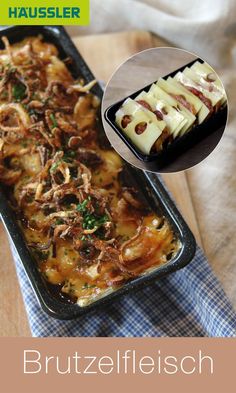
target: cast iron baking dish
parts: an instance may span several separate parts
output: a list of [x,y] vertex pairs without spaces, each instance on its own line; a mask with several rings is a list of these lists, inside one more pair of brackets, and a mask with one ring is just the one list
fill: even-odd
[[[221,131],[223,132],[227,119],[228,107],[226,105],[208,119],[201,124],[193,127],[189,132],[176,139],[159,152],[148,154],[148,155],[141,152],[122,131],[115,122],[115,115],[118,109],[120,108],[127,98],[135,99],[137,95],[143,91],[148,92],[152,84],[150,84],[145,87],[137,91],[112,105],[107,108],[104,115],[105,118],[108,123],[138,159],[145,162],[156,161],[160,169],[161,168],[171,162],[183,153],[214,132]],[[201,58],[198,58],[184,65],[178,69],[162,77],[163,79],[167,79],[169,77],[174,77],[179,71],[182,72],[186,67],[190,67],[197,61],[202,63],[204,62]]]
[[[182,246],[177,255],[167,263],[157,268],[151,272],[137,278],[132,281],[127,283],[121,288],[85,307],[81,307],[76,304],[72,304],[58,296],[57,291],[49,284],[44,279],[38,270],[36,261],[32,257],[17,223],[13,212],[8,203],[3,189],[0,189],[0,212],[4,225],[30,281],[34,291],[43,309],[51,316],[60,319],[73,319],[78,317],[99,306],[104,306],[109,302],[121,295],[129,292],[136,288],[146,286],[151,281],[173,272],[187,265],[192,259],[195,253],[195,240],[191,232],[161,183],[157,176],[134,168],[124,163],[124,177],[133,185],[140,190],[153,210],[165,216],[171,225]],[[71,40],[63,28],[59,26],[22,26],[18,27],[14,26],[3,30],[0,35],[6,35],[12,43],[19,41],[28,36],[42,34],[46,41],[51,42],[57,46],[61,58],[71,57],[74,60],[70,66],[70,70],[74,77],[83,77],[86,83],[94,78],[91,72],[73,44]],[[101,98],[102,96],[102,90],[98,84],[93,88],[92,92]],[[101,126],[101,134],[105,139],[105,134]]]

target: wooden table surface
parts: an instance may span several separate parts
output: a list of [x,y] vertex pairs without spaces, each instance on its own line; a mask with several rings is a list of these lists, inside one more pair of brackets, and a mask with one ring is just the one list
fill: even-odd
[[[167,174],[162,177],[171,191],[178,205],[195,236],[198,242],[203,247],[212,267],[216,273],[232,302],[236,306],[236,268],[234,248],[236,241],[236,226],[233,219],[235,212],[235,186],[236,182],[235,175],[236,171],[235,164],[235,142],[234,125],[236,120],[232,119],[218,148],[203,162],[192,169],[185,172],[173,174]],[[100,80],[107,81],[119,64],[136,52],[155,46],[163,46],[164,42],[160,39],[152,36],[148,32],[135,31],[133,32],[74,38],[74,41],[96,76]],[[7,239],[3,226],[0,223],[0,274],[1,278],[0,289],[0,296],[1,300],[0,307],[0,336],[31,336],[24,306],[15,271],[14,263],[11,256]],[[233,85],[230,93],[233,95],[235,90]]]

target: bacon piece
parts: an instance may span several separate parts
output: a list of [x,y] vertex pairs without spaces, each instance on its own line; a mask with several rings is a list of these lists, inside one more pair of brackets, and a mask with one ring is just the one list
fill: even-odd
[[145,108],[149,110],[150,111],[152,111],[152,109],[150,105],[144,100],[137,100],[137,102]]
[[211,112],[213,111],[213,107],[211,101],[207,97],[206,98],[202,92],[191,86],[185,86],[186,88],[201,100],[207,107],[210,111]]
[[132,188],[127,188],[125,187],[121,190],[123,190],[123,194],[122,195],[126,202],[127,202],[132,206],[137,209],[142,209],[143,207],[142,203],[137,199],[135,194],[137,194],[137,192]]
[[163,115],[161,111],[157,110],[153,111],[153,112],[156,116],[158,120],[163,120]]
[[124,115],[121,122],[122,128],[126,128],[128,124],[132,121],[132,116],[130,115]]
[[155,143],[155,147],[156,151],[161,151],[163,148],[163,144],[168,141],[167,140],[171,137],[167,129],[165,128],[162,133],[159,137]]
[[147,127],[147,123],[145,122],[142,122],[138,123],[135,127],[135,132],[139,135],[140,135],[145,131]]
[[186,100],[184,96],[180,94],[181,95],[173,94],[169,94],[180,103],[187,109],[192,113],[195,115],[196,115],[196,111],[194,106]]

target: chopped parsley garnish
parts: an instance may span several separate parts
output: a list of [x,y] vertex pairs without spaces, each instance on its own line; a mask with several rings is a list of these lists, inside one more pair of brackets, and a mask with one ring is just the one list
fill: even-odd
[[98,215],[93,213],[90,213],[88,209],[87,210],[87,205],[89,201],[92,198],[87,197],[89,198],[84,200],[84,201],[77,205],[77,210],[82,214],[83,218],[83,225],[82,225],[84,229],[94,229],[95,227],[98,228],[108,221],[109,219],[107,215],[105,214],[101,216]]
[[87,242],[89,240],[93,240],[92,236],[89,234],[85,235],[81,235],[83,236],[79,239],[83,242]]
[[93,214],[87,213],[84,216],[83,224],[83,228],[86,229],[92,229],[96,227],[98,228],[102,225],[108,221],[108,217],[106,214],[100,217]]
[[95,285],[91,285],[86,282],[85,282],[83,286],[82,287],[83,291],[85,289],[93,288],[97,286]]
[[58,161],[55,163],[53,163],[50,169],[50,172],[53,173],[54,173],[61,162],[62,161]]
[[86,207],[88,203],[88,199],[85,199],[85,200],[77,205],[77,210],[82,213],[86,213],[87,209]]
[[24,84],[20,83],[19,84],[15,84],[13,87],[12,92],[13,96],[16,101],[20,101],[25,97],[26,87]]
[[57,120],[56,119],[53,113],[51,113],[50,116],[50,118],[52,122],[52,129],[58,126]]

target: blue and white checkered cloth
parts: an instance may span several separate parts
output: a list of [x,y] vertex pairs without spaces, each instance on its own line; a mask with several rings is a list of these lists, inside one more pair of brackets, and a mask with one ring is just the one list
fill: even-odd
[[164,278],[135,293],[126,295],[101,310],[94,311],[73,321],[59,321],[49,316],[41,310],[21,263],[14,254],[16,267],[32,333],[35,337],[56,336],[119,336],[124,337],[157,336],[197,336],[220,337],[236,337],[236,315],[220,284],[214,275],[205,257],[198,247],[195,258],[187,267]]
[[65,321],[57,320],[47,315],[40,307],[21,263],[17,258],[12,245],[12,250],[31,330],[33,336],[38,337],[57,336],[61,337],[74,336],[100,336],[137,337],[146,336],[159,337],[163,336],[176,337],[186,336],[209,337],[236,337],[236,314],[221,286],[211,269],[206,258],[199,247],[194,258],[189,265],[178,271],[151,284],[146,288],[124,296],[104,308],[93,311],[72,321]]

